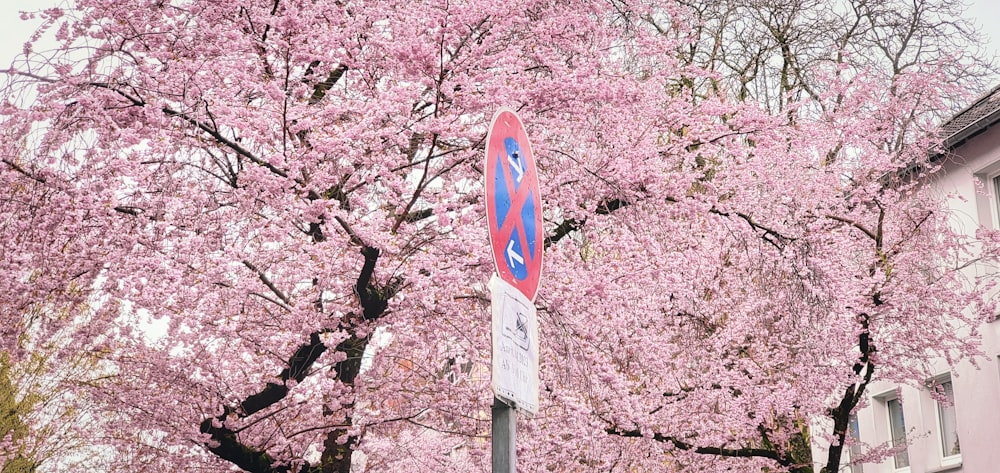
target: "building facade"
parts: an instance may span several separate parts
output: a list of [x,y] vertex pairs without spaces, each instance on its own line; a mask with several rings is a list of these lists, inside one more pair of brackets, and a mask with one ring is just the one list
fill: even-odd
[[[843,471],[854,473],[991,473],[1000,472],[1000,386],[1000,319],[980,327],[986,356],[976,367],[967,362],[951,367],[942,360],[928,360],[935,373],[922,388],[875,383],[869,387],[869,404],[855,413],[849,433],[869,445],[897,445],[889,456],[880,462],[845,464]],[[972,234],[981,226],[1000,229],[1000,85],[951,118],[943,127],[946,152],[939,158],[943,168],[929,183],[948,203],[954,214],[954,226]],[[861,459],[863,453],[854,447],[855,460]]]

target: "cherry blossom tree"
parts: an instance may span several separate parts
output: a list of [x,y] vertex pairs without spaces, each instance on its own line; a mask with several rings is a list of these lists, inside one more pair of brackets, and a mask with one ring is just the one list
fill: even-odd
[[[947,209],[922,183],[935,168],[932,118],[955,93],[954,62],[917,63],[886,78],[869,69],[829,62],[808,69],[826,88],[813,94],[784,94],[777,110],[734,89],[701,87],[719,79],[719,72],[677,52],[696,44],[699,19],[690,6],[675,2],[428,1],[208,0],[77,0],[70,8],[41,11],[54,51],[32,42],[6,73],[0,232],[3,237],[3,350],[22,358],[38,340],[60,339],[59,360],[86,353],[96,375],[75,388],[102,411],[92,438],[106,453],[108,470],[290,472],[406,471],[485,471],[489,455],[489,259],[482,182],[483,143],[492,112],[504,105],[520,110],[538,157],[547,238],[545,274],[538,300],[542,342],[540,413],[520,427],[520,461],[529,471],[616,471],[657,470],[810,471],[812,439],[829,440],[825,472],[839,465],[847,420],[873,378],[918,383],[929,355],[958,360],[977,354],[974,329],[987,313],[988,278],[970,279],[961,268],[993,261],[999,240],[985,233],[975,241],[949,228]],[[808,428],[817,417],[831,420],[829,432]]]

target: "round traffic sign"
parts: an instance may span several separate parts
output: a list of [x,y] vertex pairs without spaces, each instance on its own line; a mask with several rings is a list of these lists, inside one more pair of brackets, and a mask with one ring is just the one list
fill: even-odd
[[486,186],[487,218],[494,262],[499,277],[519,290],[530,300],[534,301],[541,275],[543,240],[541,215],[542,211],[536,167],[530,144],[521,121],[515,112],[508,108],[501,108],[493,118],[487,138],[485,171]]

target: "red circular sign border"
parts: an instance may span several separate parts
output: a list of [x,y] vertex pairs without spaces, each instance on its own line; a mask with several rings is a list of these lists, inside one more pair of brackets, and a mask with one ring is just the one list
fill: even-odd
[[[499,277],[519,290],[530,300],[534,301],[540,283],[544,242],[544,234],[542,226],[542,211],[537,169],[532,148],[521,120],[516,111],[508,107],[502,107],[493,115],[486,141],[484,174],[486,181],[486,193],[487,219],[494,266]],[[502,146],[503,140],[508,137],[513,137],[525,153],[525,182],[521,182],[519,194],[531,192],[535,207],[535,251],[530,255],[525,255],[528,276],[523,280],[516,279],[504,259],[508,238],[496,227],[497,220],[495,200],[496,164],[494,157],[504,150]],[[512,209],[507,219],[515,218],[520,221],[521,214],[519,209]],[[508,113],[511,121],[500,121]],[[526,234],[521,247],[526,250]],[[514,226],[523,229],[523,223]],[[511,201],[516,200],[515,196],[511,194]],[[508,170],[508,166],[504,164],[503,169]],[[501,146],[498,150],[496,144]]]

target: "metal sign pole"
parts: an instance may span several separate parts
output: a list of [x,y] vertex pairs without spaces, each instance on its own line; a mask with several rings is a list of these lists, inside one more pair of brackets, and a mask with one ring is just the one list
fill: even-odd
[[516,468],[516,413],[514,408],[494,397],[492,409],[492,473],[516,473]]

